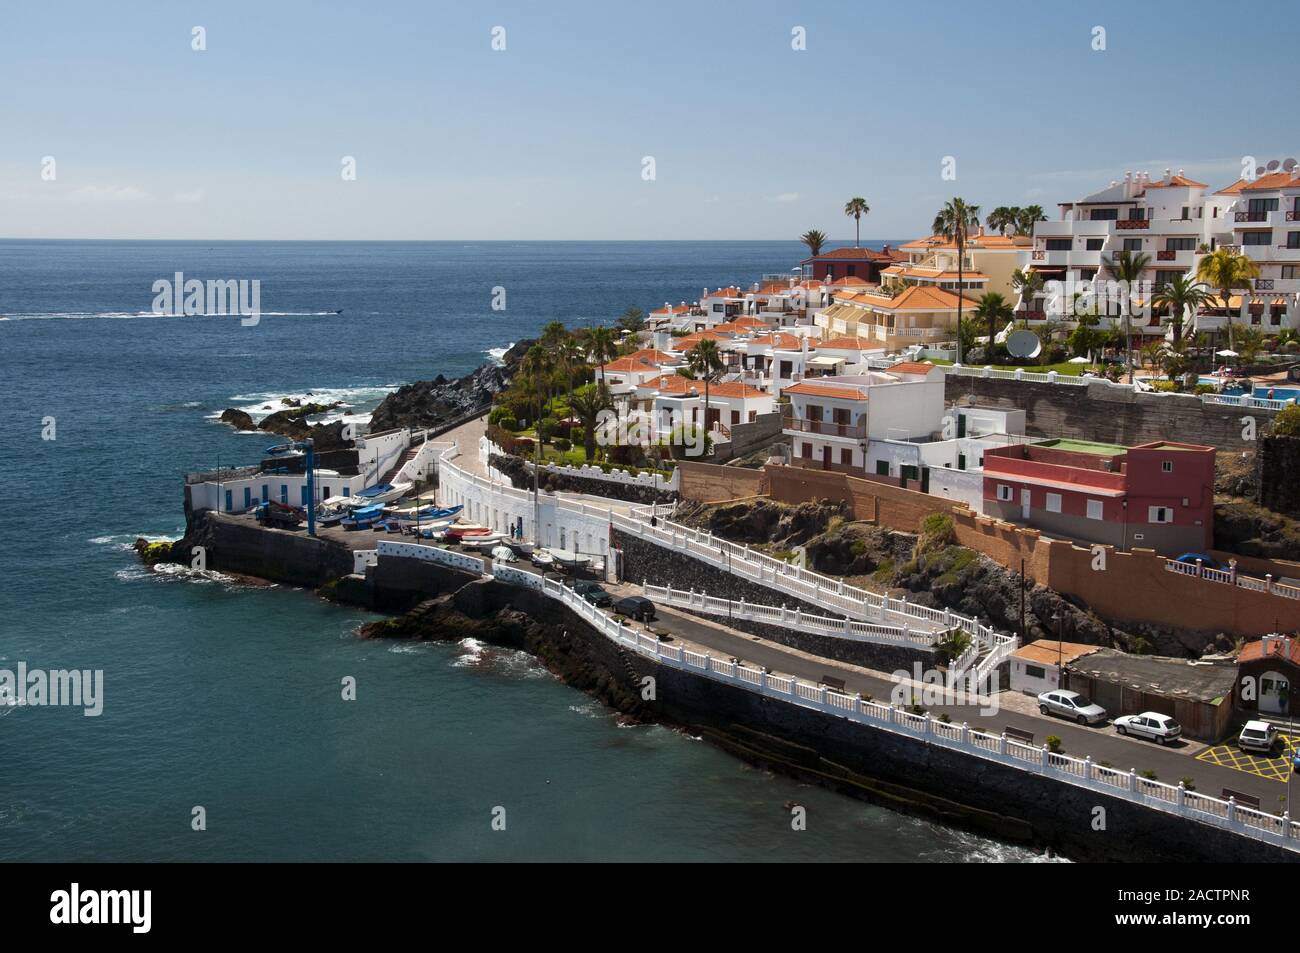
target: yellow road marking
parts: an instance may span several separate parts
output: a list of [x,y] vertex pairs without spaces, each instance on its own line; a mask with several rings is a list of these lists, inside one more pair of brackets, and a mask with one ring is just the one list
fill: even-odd
[[1220,745],[1208,748],[1196,756],[1196,760],[1234,769],[1265,778],[1286,783],[1290,775],[1292,759],[1300,746],[1300,738],[1278,734],[1280,756],[1268,757],[1243,751],[1233,743]]

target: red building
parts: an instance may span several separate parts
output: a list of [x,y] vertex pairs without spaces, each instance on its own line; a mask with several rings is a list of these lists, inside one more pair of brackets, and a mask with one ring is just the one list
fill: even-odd
[[1209,549],[1213,539],[1215,449],[1210,447],[1162,441],[1129,447],[1060,438],[1039,443],[990,448],[984,454],[983,514],[1039,529],[1055,537],[1115,545],[1118,549],[1147,548],[1169,555]]
[[907,256],[886,245],[883,250],[849,247],[835,249],[804,259],[801,263],[804,276],[811,279],[823,280],[829,276],[832,282],[848,277],[856,277],[870,284],[879,284],[882,271],[901,261],[907,261]]

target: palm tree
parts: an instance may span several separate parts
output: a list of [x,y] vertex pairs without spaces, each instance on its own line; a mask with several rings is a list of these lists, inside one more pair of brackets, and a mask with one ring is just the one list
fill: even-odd
[[844,209],[845,216],[855,218],[855,248],[860,246],[860,220],[863,215],[868,214],[870,210],[865,199],[861,197],[854,197],[847,202]]
[[534,421],[536,440],[536,456],[540,461],[540,450],[542,439],[541,419],[544,415],[546,395],[553,371],[553,366],[550,353],[540,344],[533,344],[525,354],[520,369],[532,392],[537,398],[537,411]]
[[800,236],[800,241],[808,247],[810,252],[810,256],[814,257],[818,256],[827,240],[827,236],[819,230],[812,229]]
[[1242,364],[1252,363],[1255,357],[1263,350],[1267,337],[1266,332],[1261,328],[1251,325],[1247,325],[1238,330],[1235,347],[1240,353],[1240,360]]
[[550,322],[543,327],[539,338],[539,342],[543,347],[550,348],[556,347],[564,338],[568,336],[568,332],[563,322],[557,320]]
[[976,317],[987,321],[989,331],[988,346],[986,352],[986,359],[992,364],[994,339],[996,334],[996,325],[1001,321],[1004,325],[1013,319],[1012,309],[1002,294],[995,292],[987,292],[979,300],[975,313]]
[[556,361],[564,373],[567,400],[571,401],[574,391],[573,385],[575,369],[582,365],[585,355],[585,351],[582,345],[571,336],[567,336],[560,342],[555,351]]
[[601,376],[601,388],[607,392],[604,367],[605,363],[616,355],[617,349],[616,343],[612,329],[605,326],[598,326],[590,330],[588,341],[588,353],[600,368]]
[[618,323],[621,328],[632,333],[637,333],[644,329],[645,325],[645,315],[642,309],[634,306],[626,309],[622,315],[618,318]]
[[1178,344],[1182,339],[1185,316],[1195,317],[1198,310],[1210,301],[1213,297],[1205,285],[1180,274],[1157,290],[1153,298],[1153,306],[1162,310],[1167,308],[1170,312],[1170,322],[1173,329],[1173,344]]
[[1022,210],[1018,207],[998,206],[986,218],[986,227],[1005,235],[1008,227],[1016,225],[1020,214]]
[[1149,255],[1123,250],[1114,253],[1111,258],[1105,260],[1105,266],[1118,283],[1122,283],[1122,292],[1119,297],[1119,302],[1124,325],[1125,344],[1129,383],[1133,383],[1134,373],[1131,334],[1130,306],[1132,294],[1136,289],[1144,271],[1149,266],[1151,259]]
[[1233,326],[1230,302],[1232,289],[1250,289],[1250,279],[1257,278],[1260,274],[1258,266],[1247,256],[1233,253],[1228,248],[1220,248],[1201,259],[1197,268],[1197,278],[1218,291],[1224,306],[1229,338],[1229,348],[1233,348]]
[[964,254],[965,246],[970,230],[978,227],[980,210],[978,206],[967,204],[964,199],[956,197],[950,201],[937,213],[932,228],[933,232],[956,244],[958,255],[958,276],[957,355],[956,364],[962,363],[962,340],[961,333],[962,311],[965,298],[964,291]]
[[1042,207],[1038,205],[1032,205],[1017,210],[1017,216],[1015,224],[1017,234],[1028,236],[1032,234],[1035,223],[1048,220]]
[[595,453],[595,431],[601,413],[610,407],[609,397],[601,388],[593,385],[586,385],[574,391],[569,400],[570,411],[579,421],[583,428],[583,438],[585,459],[590,462]]
[[1020,294],[1022,303],[1026,312],[1030,310],[1033,299],[1044,288],[1044,279],[1042,273],[1031,268],[1027,269],[1016,269],[1011,276],[1012,287]]
[[723,369],[723,362],[716,341],[710,338],[705,338],[697,343],[687,354],[687,365],[692,373],[703,377],[705,388],[703,422],[703,432],[707,436],[708,432],[709,390],[710,380],[715,374]]

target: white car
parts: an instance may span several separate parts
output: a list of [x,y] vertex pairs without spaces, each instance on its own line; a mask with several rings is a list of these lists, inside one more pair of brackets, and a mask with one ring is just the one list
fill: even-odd
[[1122,735],[1130,735],[1154,740],[1163,745],[1176,740],[1181,734],[1181,725],[1170,716],[1154,712],[1144,712],[1139,714],[1120,716],[1113,722],[1118,733]]
[[1053,714],[1074,720],[1081,724],[1093,724],[1105,721],[1107,717],[1105,709],[1094,703],[1086,697],[1076,692],[1065,690],[1058,690],[1041,693],[1037,697],[1041,714]]
[[1240,732],[1237,742],[1240,749],[1272,753],[1278,738],[1278,729],[1269,722],[1257,720],[1247,722]]

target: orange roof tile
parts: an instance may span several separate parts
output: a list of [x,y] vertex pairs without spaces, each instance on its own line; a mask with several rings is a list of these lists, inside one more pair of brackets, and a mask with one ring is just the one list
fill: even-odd
[[[1029,241],[1028,236],[1008,236],[997,233],[971,234],[966,241],[966,247],[984,250],[1000,249],[1005,250],[1014,249],[1026,245]],[[919,251],[937,249],[956,250],[956,243],[945,238],[941,235],[932,235],[928,237],[904,243],[900,248],[911,251]]]
[[1196,182],[1176,173],[1167,179],[1154,182],[1149,182],[1144,185],[1146,189],[1174,187],[1203,188],[1209,187],[1204,183]]
[[1242,178],[1214,194],[1230,195],[1239,193],[1248,183],[1244,178]]
[[852,387],[826,383],[819,383],[814,379],[801,381],[788,387],[783,388],[782,392],[849,400],[866,400],[867,396],[864,392]]
[[1294,172],[1278,171],[1261,176],[1243,186],[1241,191],[1272,190],[1286,188],[1300,188],[1300,179]]
[[816,348],[823,349],[856,350],[870,349],[874,346],[868,342],[860,338],[848,337],[842,337],[819,341]]
[[907,374],[915,374],[926,375],[938,365],[926,362],[899,362],[885,369],[888,372]]
[[1268,641],[1268,650],[1265,652],[1265,644],[1263,639],[1249,642],[1244,646],[1237,659],[1238,663],[1264,658],[1266,654],[1272,658],[1287,658],[1294,664],[1300,665],[1300,638],[1291,637],[1285,640],[1271,637]]
[[[770,396],[767,392],[739,381],[732,381],[728,382],[719,382],[711,384],[709,390],[711,398],[714,395],[728,397],[746,399],[755,397]],[[700,389],[702,394],[702,384]]]

